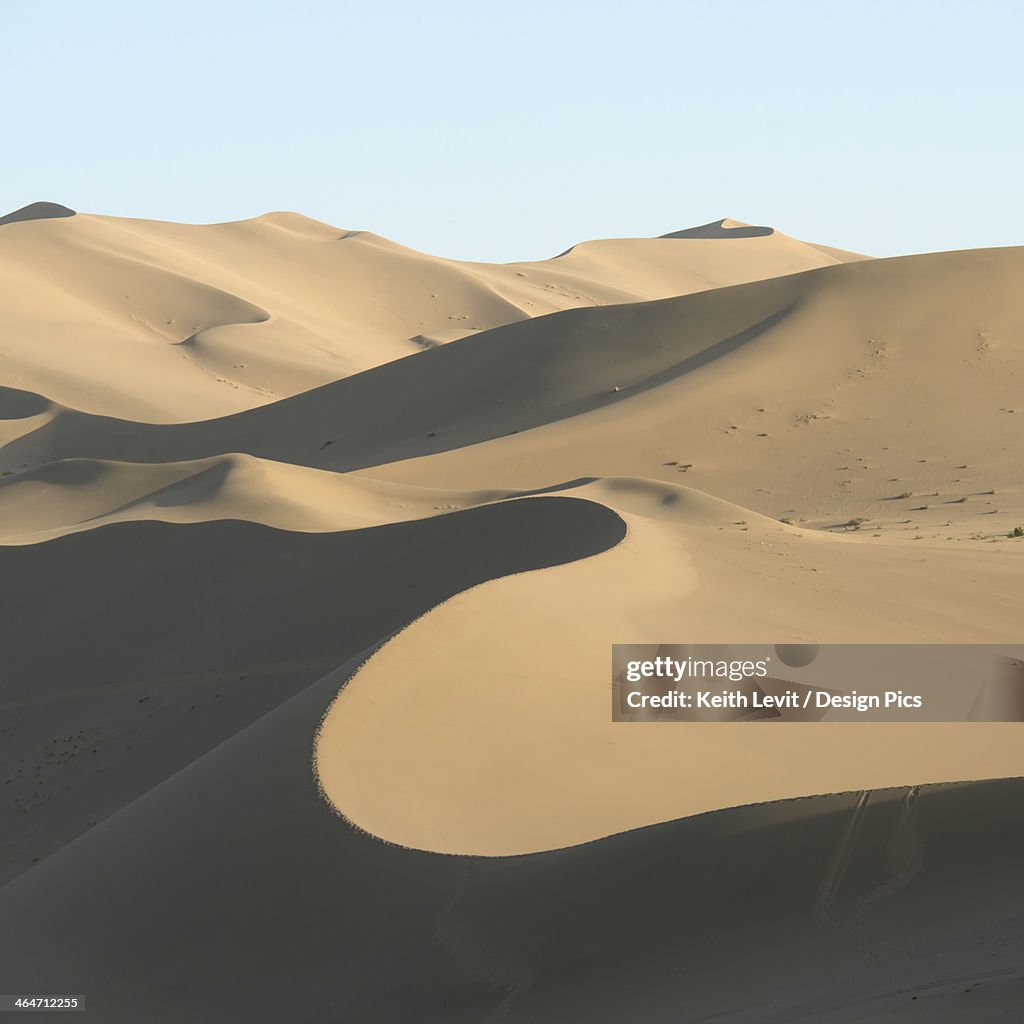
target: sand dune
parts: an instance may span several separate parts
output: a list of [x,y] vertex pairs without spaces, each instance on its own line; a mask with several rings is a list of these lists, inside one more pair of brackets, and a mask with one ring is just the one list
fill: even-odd
[[[837,259],[810,245],[779,235],[733,241],[727,250],[694,240],[632,239],[585,243],[558,258],[534,263],[495,265],[467,263],[424,255],[365,231],[344,231],[292,213],[276,213],[237,223],[195,226],[77,214],[53,204],[35,204],[0,221],[0,268],[6,283],[2,326],[7,339],[1,384],[39,393],[70,408],[150,422],[204,419],[264,404],[450,339],[566,308],[656,298],[834,264]],[[51,343],[73,331],[75,344]]]
[[[645,825],[723,807],[831,792],[1018,775],[1024,770],[1017,726],[849,724],[810,729],[796,723],[762,728],[724,724],[682,737],[672,726],[630,729],[610,720],[608,691],[593,682],[608,675],[609,651],[591,640],[596,635],[625,643],[657,643],[684,630],[708,643],[767,643],[813,639],[822,642],[940,642],[952,635],[996,643],[1014,636],[1019,604],[973,606],[964,592],[1011,594],[1020,578],[1021,563],[998,550],[950,551],[896,543],[874,545],[797,530],[686,489],[643,481],[607,480],[562,493],[589,497],[618,510],[630,532],[620,545],[592,559],[504,579],[453,597],[402,631],[358,671],[329,711],[316,745],[318,776],[334,806],[359,827],[401,845],[447,853],[511,855],[570,846]],[[919,591],[911,603],[899,584],[910,575]]]
[[123,220],[37,203],[0,220],[3,356],[0,372],[0,572],[6,597],[0,769],[9,799],[0,822],[0,991],[81,989],[103,1021],[377,1020],[390,1022],[623,1021],[815,1022],[992,1019],[1019,999],[1019,783],[1024,761],[1015,724],[622,726],[611,722],[607,673],[612,642],[1017,642],[1024,606],[1021,406],[1024,249],[979,250],[874,260],[727,219],[649,239],[586,241],[549,260],[496,266],[447,260],[288,213],[207,226]]
[[62,205],[50,202],[35,202],[0,217],[0,226],[24,221],[71,217],[76,216],[76,211]]
[[149,520],[182,523],[240,520],[292,531],[317,532],[359,528],[427,517],[529,492],[509,490],[461,491],[395,484],[351,474],[344,475],[232,453],[191,462],[142,464],[84,459],[59,460],[0,480],[0,541],[6,544],[32,543],[117,522]]
[[[326,814],[308,775],[308,743],[322,710],[350,668],[344,665],[0,890],[0,915],[19,929],[0,931],[0,978],[40,989],[57,972],[66,988],[90,993],[92,1011],[113,1024],[136,1021],[142,1004],[150,1021],[328,1019],[341,1007],[359,1019],[445,1024],[518,1019],[536,1022],[650,1020],[717,1018],[729,1023],[959,1022],[994,1018],[1020,1000],[1019,943],[1021,818],[1005,811],[1021,801],[1020,781],[859,794],[736,809],[677,821],[566,850],[515,858],[445,857],[383,844]],[[852,835],[851,817],[863,805]]]
[[[544,486],[583,476],[637,476],[686,482],[747,507],[816,526],[839,526],[863,516],[891,530],[935,536],[1006,533],[1024,511],[1017,466],[1023,454],[1014,411],[1022,354],[1014,340],[1024,327],[1024,306],[1013,294],[1024,251],[1011,248],[862,262],[668,300],[569,311],[485,332],[241,414],[191,425],[147,425],[51,408],[2,453],[8,472],[54,459],[82,457],[147,462],[195,460],[235,452],[329,470],[380,469],[380,477],[435,487],[440,479],[462,489]],[[971,416],[951,421],[950,408],[969,407]],[[403,394],[399,408],[388,397]]]
[[[189,526],[156,522],[121,522],[35,545],[0,547],[0,572],[13,605],[0,622],[0,643],[6,652],[3,710],[19,728],[5,739],[5,785],[12,801],[4,804],[1,856],[7,878],[131,800],[260,714],[451,595],[493,577],[587,556],[616,543],[625,531],[620,518],[601,504],[555,496],[542,496],[375,528],[313,534],[287,532],[235,521],[208,522]],[[159,611],[138,596],[148,590],[160,595]],[[43,821],[24,833],[16,827],[26,817]],[[410,579],[406,568],[414,560],[423,570]]]

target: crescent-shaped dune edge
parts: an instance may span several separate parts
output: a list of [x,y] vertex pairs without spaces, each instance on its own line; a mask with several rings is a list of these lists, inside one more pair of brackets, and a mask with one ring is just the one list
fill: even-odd
[[[363,830],[400,845],[444,853],[503,856],[555,849],[710,810],[825,793],[1023,775],[1024,761],[1015,726],[963,724],[834,724],[814,728],[796,724],[633,727],[611,721],[610,643],[660,643],[667,636],[698,636],[710,643],[767,643],[815,638],[825,642],[934,642],[954,628],[994,642],[1013,633],[1010,610],[987,621],[964,610],[960,595],[972,579],[997,589],[1011,585],[1018,570],[993,551],[988,558],[938,560],[928,571],[914,566],[915,555],[890,545],[858,553],[857,572],[849,567],[851,541],[795,529],[685,488],[620,479],[599,481],[566,492],[609,502],[629,526],[623,542],[594,557],[529,574],[503,577],[455,595],[400,631],[353,674],[327,711],[314,745],[314,766],[322,792],[337,812]],[[924,594],[909,605],[897,584],[911,570]]]
[[447,259],[287,212],[221,225],[187,225],[97,216],[39,203],[0,220],[0,590],[0,713],[0,990],[89,992],[88,1008],[110,1024],[217,1019],[433,1022],[698,1020],[826,1024],[918,1020],[982,1020],[1019,1005],[1023,755],[1016,724],[615,724],[611,712],[612,643],[1016,643],[1024,614],[1024,409],[1024,248],[986,249],[875,260],[726,218],[657,238],[584,241],[551,258],[500,266]]

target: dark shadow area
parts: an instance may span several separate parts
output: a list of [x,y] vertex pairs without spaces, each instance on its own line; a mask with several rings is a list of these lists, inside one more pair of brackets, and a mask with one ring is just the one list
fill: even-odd
[[[159,508],[181,507],[212,500],[216,497],[230,477],[231,464],[226,460],[205,468],[154,491],[145,493],[112,508],[98,513],[85,521],[89,522],[115,516],[134,508],[151,504]],[[62,468],[80,464],[72,462],[59,462],[51,465]]]
[[659,236],[665,239],[703,239],[707,240],[718,239],[744,238],[770,236],[775,233],[775,229],[770,227],[740,224],[732,227],[726,226],[725,219]]
[[0,226],[12,223],[36,220],[72,217],[76,215],[76,211],[56,203],[46,202],[35,202],[5,215],[0,216]]
[[[505,326],[394,361],[271,404],[215,420],[178,424],[146,424],[69,411],[2,449],[5,463],[34,465],[55,459],[84,457],[133,462],[185,461],[236,452],[331,471],[357,470],[456,449],[576,416],[645,392],[713,363],[757,339],[785,319],[796,301],[776,292],[774,280],[765,291],[767,315],[723,337],[717,325],[701,336],[667,345],[665,338],[675,338],[676,313],[670,304],[682,302],[700,309],[709,301],[706,294],[631,306],[575,309]],[[578,363],[581,374],[592,374],[585,355],[604,361],[607,380],[570,388],[563,397],[546,383],[548,375],[569,376],[560,359],[565,348],[565,362]],[[633,383],[614,385],[620,352],[629,351]],[[652,321],[644,309],[659,306]],[[405,396],[396,407],[393,395]]]
[[57,976],[63,988],[88,994],[90,1008],[109,1024],[138,1021],[303,1022],[348,1019],[400,1024],[474,1024],[505,1019],[541,1023],[642,1021],[646,1024],[830,1021],[833,1010],[865,1009],[842,1020],[874,1020],[879,1009],[903,1008],[920,992],[921,1015],[886,1019],[934,1021],[929,993],[961,992],[975,977],[1022,994],[1020,975],[1024,785],[1020,780],[847,794],[734,809],[660,825],[558,851],[495,859],[435,855],[389,846],[351,828],[322,802],[314,785],[309,754],[320,717],[362,655],[302,693],[1,891],[0,983],[11,991],[40,988]]
[[28,418],[40,414],[50,408],[51,404],[49,400],[43,396],[36,393],[15,388],[0,385],[0,419],[13,420]]
[[292,533],[236,520],[183,525],[149,521],[115,524],[33,545],[0,548],[0,586],[5,612],[0,618],[2,740],[0,826],[0,878],[7,879],[138,796],[303,687],[453,595],[490,579],[583,558],[616,545],[626,533],[617,514],[595,502],[565,497],[540,497],[504,502],[416,521],[336,533]]

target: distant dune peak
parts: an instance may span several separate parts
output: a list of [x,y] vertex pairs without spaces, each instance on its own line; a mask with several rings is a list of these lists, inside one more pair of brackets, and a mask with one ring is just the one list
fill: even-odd
[[72,217],[76,215],[76,211],[57,203],[41,201],[29,204],[4,216],[0,216],[0,225],[24,221],[60,218]]
[[680,239],[689,238],[693,239],[746,238],[772,235],[776,232],[773,227],[752,225],[729,218],[725,218],[706,224],[666,234],[658,237]]
[[295,235],[313,239],[328,240],[333,239],[338,234],[338,228],[297,212],[278,210],[265,213],[250,220],[254,224],[269,225]]

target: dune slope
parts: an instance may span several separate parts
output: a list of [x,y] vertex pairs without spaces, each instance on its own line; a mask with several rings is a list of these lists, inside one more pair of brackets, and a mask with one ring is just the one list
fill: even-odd
[[1024,501],[1020,393],[1024,370],[1023,248],[872,260],[727,219],[649,239],[588,241],[538,263],[488,265],[446,260],[289,213],[206,227],[100,217],[39,203],[0,221],[0,589],[3,593],[0,775],[9,798],[0,811],[0,991],[79,991],[103,1021],[368,1021],[562,1024],[565,1020],[809,1024],[997,1019],[1020,1003],[1021,748],[1017,725],[641,725],[610,722],[609,646],[615,642],[1017,642],[1024,608]]
[[157,522],[123,522],[38,544],[0,547],[0,574],[12,603],[0,623],[0,644],[5,652],[3,782],[8,798],[0,814],[0,872],[7,879],[48,854],[292,694],[458,591],[497,576],[588,556],[618,542],[625,528],[616,514],[600,504],[558,496],[543,496],[381,527],[324,533],[293,533],[235,521],[180,525]]
[[[1017,948],[1024,840],[1019,817],[1004,813],[1022,799],[1020,781],[835,796],[718,812],[559,851],[515,858],[444,857],[382,844],[334,819],[311,786],[306,758],[318,718],[352,666],[346,666],[301,693],[0,891],[0,917],[18,927],[0,931],[0,983],[40,989],[56,975],[66,989],[88,993],[90,1010],[112,1024],[137,1020],[140,1004],[153,1022],[319,1020],[343,1011],[361,1019],[449,1024],[514,1019],[553,1024],[569,1020],[674,1022],[680,1013],[738,1024],[797,1022],[856,1024],[864,1020],[951,1024],[1009,1009],[1022,996]],[[737,963],[744,964],[745,984],[736,984]],[[97,918],[114,924],[97,932]]]
[[[699,637],[701,643],[846,642],[941,643],[952,635],[995,643],[1014,637],[1022,601],[967,603],[962,592],[1011,594],[1022,571],[1021,560],[990,549],[948,553],[897,542],[872,546],[798,530],[682,488],[633,480],[606,480],[566,491],[616,508],[629,529],[622,543],[592,559],[502,580],[454,596],[399,633],[357,671],[328,713],[315,746],[318,779],[332,805],[359,827],[401,845],[442,852],[505,856],[573,845],[645,825],[729,806],[848,790],[1024,775],[1018,725],[850,723],[811,727],[799,723],[635,726],[611,721],[610,690],[609,643],[662,643],[666,637]],[[910,575],[919,591],[911,603],[901,583]]]
[[695,239],[623,239],[585,243],[555,259],[503,265],[468,263],[422,254],[365,231],[344,231],[293,213],[277,213],[223,225],[186,225],[79,214],[54,204],[36,204],[0,219],[0,325],[6,340],[0,385],[36,392],[74,409],[149,422],[167,422],[209,418],[261,405],[373,366],[497,326],[572,307],[651,299],[830,265],[845,259],[780,234],[718,242]]

